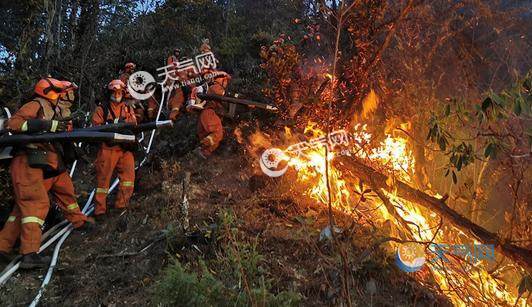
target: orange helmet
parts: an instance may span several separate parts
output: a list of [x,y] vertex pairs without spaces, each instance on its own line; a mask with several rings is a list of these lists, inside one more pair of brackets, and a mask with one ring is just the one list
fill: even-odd
[[126,86],[125,85],[121,80],[117,79],[115,79],[110,82],[107,87],[109,91],[125,90]]
[[59,96],[65,89],[65,85],[63,82],[53,78],[47,77],[49,78],[44,78],[38,81],[35,86],[34,89],[35,94],[50,100],[56,100]]
[[125,69],[133,69],[133,71],[136,67],[136,65],[134,63],[130,62],[129,62],[125,64]]

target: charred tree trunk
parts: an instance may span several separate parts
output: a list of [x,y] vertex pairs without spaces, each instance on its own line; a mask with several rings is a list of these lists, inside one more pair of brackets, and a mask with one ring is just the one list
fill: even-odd
[[484,244],[493,244],[496,250],[502,254],[525,268],[529,273],[532,269],[532,250],[517,246],[513,244],[506,242],[497,235],[474,223],[451,208],[446,205],[445,200],[433,197],[419,190],[412,188],[407,184],[397,180],[394,187],[389,187],[386,183],[387,176],[364,164],[351,157],[344,156],[336,158],[334,165],[342,171],[344,176],[349,177],[353,179],[358,178],[364,181],[372,183],[375,187],[390,191],[396,189],[398,196],[404,199],[420,205],[433,211],[443,218],[447,220],[461,230],[472,235],[479,241]]
[[21,33],[16,45],[15,52],[14,73],[15,87],[17,91],[17,95],[16,99],[18,103],[23,101],[28,97],[25,97],[27,91],[30,87],[29,86],[32,79],[32,74],[39,69],[37,68],[34,62],[34,53],[37,49],[37,39],[39,26],[36,21],[40,12],[38,5],[32,2],[31,2],[26,5],[21,19],[24,20]]
[[87,46],[91,40],[95,38],[97,30],[98,23],[100,11],[99,2],[98,0],[80,0],[80,10],[81,8],[77,31],[76,32],[75,55],[79,57],[84,54],[88,53]]
[[71,4],[71,10],[70,15],[67,22],[69,31],[69,50],[71,53],[74,49],[76,40],[76,32],[75,30],[77,21],[77,17],[79,6],[79,0],[73,0]]
[[51,0],[47,0],[43,3],[46,14],[45,31],[46,38],[44,56],[44,69],[45,73],[53,75],[57,62],[60,56],[59,48],[61,37],[62,9],[61,1]]
[[[100,12],[100,0],[80,0],[79,6],[80,14],[78,21],[78,27],[75,35],[76,41],[73,56],[79,66],[77,67],[76,71],[78,75],[75,81],[78,83],[79,87],[80,101],[79,105],[81,105],[81,97],[90,97],[90,104],[93,100],[94,91],[90,85],[90,77],[87,72],[86,66],[91,50],[94,41],[96,41]],[[89,84],[85,87],[85,80]]]

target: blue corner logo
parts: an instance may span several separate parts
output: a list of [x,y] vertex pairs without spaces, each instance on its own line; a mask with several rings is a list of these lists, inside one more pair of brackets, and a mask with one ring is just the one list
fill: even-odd
[[400,245],[397,249],[395,259],[396,263],[400,269],[406,272],[414,272],[418,271],[422,268],[425,263],[426,259],[425,253],[423,245],[411,242]]
[[455,255],[466,260],[466,264],[470,266],[475,262],[483,260],[495,261],[494,244],[453,244],[431,243],[426,250],[422,244],[411,242],[399,245],[396,251],[395,261],[399,268],[406,272],[416,272],[420,270],[426,262],[431,264],[433,268],[439,270],[449,265],[456,265],[447,258],[446,255]]

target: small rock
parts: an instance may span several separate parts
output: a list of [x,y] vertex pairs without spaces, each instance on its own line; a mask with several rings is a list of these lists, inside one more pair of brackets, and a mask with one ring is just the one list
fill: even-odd
[[144,226],[147,222],[148,216],[147,213],[144,219],[143,219],[142,223]]
[[[320,232],[320,236],[319,241],[327,240],[331,240],[332,239],[332,235],[330,226],[327,226]],[[339,234],[343,232],[343,231],[341,228],[334,226],[334,229],[335,233]]]

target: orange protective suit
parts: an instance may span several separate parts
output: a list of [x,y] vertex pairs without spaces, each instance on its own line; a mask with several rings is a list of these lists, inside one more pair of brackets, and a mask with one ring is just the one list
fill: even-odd
[[173,121],[175,121],[179,115],[179,111],[181,107],[184,103],[185,99],[183,91],[180,87],[177,87],[172,90],[168,102],[168,108],[170,112],[169,115],[169,119]]
[[[50,207],[48,191],[55,197],[66,218],[77,228],[83,226],[87,218],[80,210],[75,197],[74,188],[70,176],[65,172],[62,159],[57,153],[55,147],[50,144],[30,144],[25,148],[19,148],[11,163],[10,168],[11,177],[13,182],[16,204],[0,234],[0,252],[10,252],[20,234],[21,241],[20,254],[26,254],[38,252],[41,242],[41,229]],[[27,121],[31,119],[57,119],[56,111],[60,111],[44,98],[36,98],[21,107],[17,112],[8,122],[7,128],[14,133],[24,132],[27,126]],[[29,166],[27,153],[28,149],[39,149],[47,151],[46,160],[48,166],[46,170]]]
[[[201,153],[206,157],[212,154],[218,147],[223,138],[223,128],[221,119],[219,116],[223,108],[220,102],[216,101],[208,101],[204,110],[202,110],[199,117],[197,131],[201,144]],[[217,76],[209,82],[208,94],[224,95],[227,87],[231,79],[230,75],[221,71],[209,71],[208,73],[214,74]]]
[[[183,91],[180,87],[176,87],[178,88],[173,89],[168,100],[169,120],[175,121],[178,117],[181,106],[184,104],[185,98]],[[150,122],[156,119],[159,106],[159,102],[156,100],[155,96],[151,96],[147,101],[147,118]]]
[[127,89],[127,85],[129,80],[129,77],[134,73],[130,70],[126,70],[120,74],[118,80],[121,80],[126,86],[126,90],[124,98],[124,100],[127,104],[133,108],[136,119],[138,123],[142,123],[147,117],[142,101],[140,101],[132,96]]
[[196,74],[196,70],[192,67],[186,66],[179,66],[180,61],[179,60],[175,55],[172,55],[167,58],[167,65],[169,66],[171,65],[168,70],[171,71],[169,75],[172,80],[175,80],[184,81],[192,77]]
[[134,104],[135,106],[133,107],[135,118],[136,116],[136,121],[139,123],[143,123],[146,118],[145,112],[143,106],[142,106],[140,101],[135,101]]
[[170,55],[167,59],[167,66],[174,66],[168,69],[170,71],[169,76],[172,80],[176,80],[180,77],[178,77],[178,72],[177,72],[179,60],[178,59],[175,55]]
[[147,117],[149,121],[152,121],[156,119],[158,108],[159,105],[154,95],[153,95],[148,99],[147,106],[148,106],[147,111]]
[[131,74],[132,73],[130,73],[126,71],[120,74],[118,79],[122,81],[127,86],[129,78]]
[[[120,185],[117,197],[115,203],[115,208],[125,209],[133,193],[135,176],[135,165],[134,155],[131,151],[125,150],[118,145],[107,144],[103,143],[100,148],[95,162],[97,186],[95,198],[95,215],[101,215],[106,213],[106,201],[111,179],[115,168],[120,180]],[[122,121],[129,123],[137,123],[135,115],[131,107],[128,106],[122,101],[118,103],[114,102],[108,102],[108,113],[102,105],[98,107],[92,117],[92,122],[95,126]],[[106,112],[108,117],[104,118]]]
[[168,77],[171,79],[167,80],[168,85],[171,89],[170,95],[168,98],[169,120],[175,121],[178,117],[180,108],[184,104],[185,100],[185,96],[181,87],[190,77],[195,71],[191,68],[180,70],[179,65],[179,59],[174,55],[172,55],[167,58],[167,65],[171,65],[174,67],[169,69],[171,71]]

